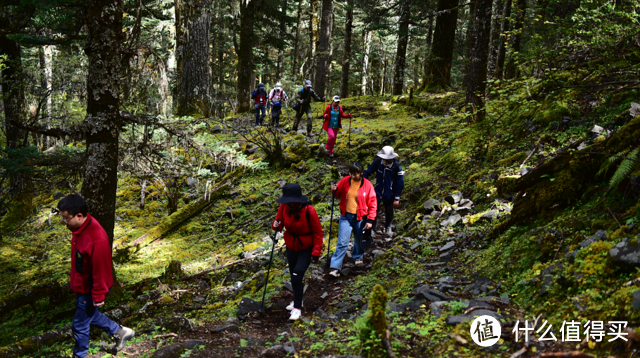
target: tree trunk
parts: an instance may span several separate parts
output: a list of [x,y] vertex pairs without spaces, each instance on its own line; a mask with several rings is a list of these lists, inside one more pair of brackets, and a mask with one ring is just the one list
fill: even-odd
[[354,3],[353,0],[347,0],[347,11],[345,25],[344,52],[343,57],[341,78],[340,95],[341,98],[347,98],[349,95],[349,76],[351,56],[351,50],[353,14],[353,7]]
[[307,68],[305,72],[307,79],[314,81],[313,76],[315,74],[316,62],[316,54],[318,34],[318,22],[317,18],[318,0],[310,0],[309,34],[310,38],[308,60]]
[[245,4],[241,4],[240,15],[241,20],[240,29],[240,37],[237,73],[238,73],[237,84],[237,102],[238,100],[237,112],[242,113],[249,112],[250,108],[250,98],[252,90],[253,65],[252,54],[253,56],[254,16],[256,5],[256,0],[252,0]]
[[363,38],[364,42],[364,46],[363,63],[362,67],[361,86],[361,93],[363,96],[366,95],[367,81],[367,76],[369,69],[369,56],[371,44],[372,34],[371,30],[365,30]]
[[299,54],[299,48],[302,24],[301,22],[302,8],[302,0],[298,0],[296,33],[294,49],[293,58],[292,74],[293,78],[293,83],[297,83],[298,68]]
[[426,75],[428,60],[431,49],[433,34],[433,28],[434,16],[430,16],[428,22],[427,26],[428,28],[425,46],[426,50],[423,62],[423,75],[426,76]]
[[320,35],[317,58],[318,59],[317,64],[314,89],[319,96],[321,97],[326,95],[327,85],[327,78],[328,66],[331,59],[330,56],[330,46],[333,24],[333,0],[322,0],[322,11]]
[[25,102],[23,78],[21,48],[19,44],[3,35],[0,38],[0,55],[6,56],[6,61],[2,61],[5,67],[2,71],[2,94],[4,98],[4,114],[5,120],[4,127],[6,135],[7,147],[13,149],[20,147],[26,138],[27,133],[10,124],[11,120],[20,123],[24,122],[25,108]]
[[402,94],[404,85],[404,77],[406,65],[406,55],[409,36],[409,27],[411,4],[411,0],[403,0],[402,7],[402,11],[399,22],[397,47],[395,63],[395,69],[394,74],[392,95],[398,95]]
[[495,71],[494,75],[496,79],[503,79],[504,66],[506,54],[506,47],[507,43],[506,36],[506,32],[509,31],[509,21],[507,20],[511,14],[511,10],[512,0],[504,0],[504,6],[502,12],[502,20],[500,33],[499,46],[496,62]]
[[87,107],[85,120],[86,132],[86,151],[87,155],[82,190],[82,194],[87,202],[90,212],[100,223],[107,233],[111,244],[113,243],[117,181],[118,145],[120,124],[119,117],[120,94],[119,84],[122,35],[123,0],[94,0],[89,2],[87,26],[88,33],[85,51],[88,58],[87,91]]
[[476,120],[482,120],[485,114],[484,107],[484,94],[486,87],[488,55],[491,27],[492,0],[476,0],[474,27],[472,34],[471,56],[467,67],[466,96],[467,103],[471,104],[472,110],[476,111]]
[[466,88],[466,84],[468,79],[468,68],[470,59],[472,55],[473,37],[474,25],[476,13],[476,9],[477,1],[473,1],[468,7],[467,22],[467,26],[465,36],[465,46],[464,61],[465,74],[463,78],[463,87]]
[[525,0],[517,0],[516,7],[516,17],[514,26],[513,35],[512,51],[507,65],[505,71],[505,78],[509,79],[517,76],[517,66],[515,62],[515,57],[520,50],[521,40],[525,17],[527,4]]
[[209,39],[211,15],[209,10],[212,0],[175,0],[176,22],[176,46],[177,68],[177,93],[176,116],[196,115],[209,116],[210,106],[210,79],[209,72],[210,46]]
[[[435,90],[439,88],[451,87],[451,70],[458,11],[455,9],[447,12],[437,17],[433,40],[425,74],[421,88],[423,90]],[[443,11],[454,8],[458,6],[458,0],[438,0],[438,6],[437,11]]]
[[494,77],[497,60],[497,57],[500,44],[500,26],[502,19],[502,4],[504,0],[494,0],[493,7],[493,13],[494,15],[492,19],[491,30],[491,38],[489,55],[488,72],[488,78],[492,78]]
[[[282,2],[281,17],[279,26],[280,33],[279,35],[281,39],[286,38],[286,20],[287,4],[287,0],[283,0]],[[285,43],[283,43],[281,48],[278,49],[277,68],[276,77],[275,81],[280,81],[282,77],[283,73],[284,51]]]

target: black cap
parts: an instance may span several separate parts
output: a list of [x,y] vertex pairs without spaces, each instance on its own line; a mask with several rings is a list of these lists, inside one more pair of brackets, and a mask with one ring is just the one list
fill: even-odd
[[302,195],[301,187],[297,184],[286,184],[283,188],[283,196],[275,201],[282,204],[291,203],[306,203],[310,200],[306,196]]

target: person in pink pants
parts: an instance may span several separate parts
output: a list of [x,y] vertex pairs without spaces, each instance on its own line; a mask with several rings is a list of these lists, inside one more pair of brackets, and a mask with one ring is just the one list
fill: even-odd
[[339,129],[342,128],[341,122],[342,118],[352,118],[352,114],[347,114],[343,113],[343,108],[339,104],[340,100],[340,96],[334,96],[331,104],[327,106],[324,112],[324,122],[323,129],[327,131],[328,137],[325,147],[330,157],[334,157],[334,147]]

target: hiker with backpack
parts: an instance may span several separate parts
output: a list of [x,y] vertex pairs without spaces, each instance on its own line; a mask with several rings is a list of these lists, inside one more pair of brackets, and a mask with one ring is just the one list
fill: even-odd
[[354,243],[351,255],[357,265],[363,264],[364,251],[361,246],[361,242],[363,231],[371,229],[376,217],[377,208],[377,204],[375,191],[371,182],[363,177],[363,166],[358,162],[354,162],[349,167],[349,171],[350,175],[344,177],[336,184],[331,184],[331,190],[334,195],[340,199],[339,205],[341,214],[339,221],[338,241],[336,249],[331,258],[330,268],[331,270],[329,274],[335,277],[339,277],[343,262],[350,240],[352,230],[354,234]]
[[[391,237],[393,233],[391,226],[394,216],[394,208],[398,207],[401,194],[404,187],[404,172],[396,159],[398,155],[391,146],[384,146],[381,151],[377,153],[377,157],[364,173],[364,178],[367,178],[374,173],[376,173],[376,181],[375,190],[377,197],[378,208],[381,202],[384,206],[385,214],[385,227],[384,231],[385,235]],[[374,220],[374,229],[376,224]]]
[[[264,83],[260,83],[257,88],[253,92],[251,97],[254,101],[254,107],[256,112],[255,117],[255,125],[257,126],[262,124],[266,115],[267,92],[266,92]],[[260,116],[260,111],[262,113]]]
[[327,131],[327,136],[328,136],[325,148],[330,157],[335,157],[334,148],[338,132],[342,127],[341,122],[342,118],[352,118],[352,114],[344,114],[342,106],[339,105],[340,99],[338,95],[334,96],[331,104],[326,107],[323,115],[324,119],[323,129]]
[[289,320],[295,321],[300,318],[304,291],[303,277],[310,263],[317,263],[322,251],[323,241],[323,233],[317,213],[306,196],[302,195],[301,187],[297,184],[286,184],[283,188],[283,196],[275,201],[280,203],[276,217],[272,225],[273,230],[281,231],[285,228],[284,237],[286,248],[286,254],[290,273],[294,299],[285,309],[292,311]]
[[303,114],[306,113],[307,117],[307,136],[312,136],[312,118],[311,101],[312,97],[315,101],[322,101],[326,100],[326,97],[320,98],[311,88],[311,81],[306,80],[304,86],[299,90],[296,93],[295,99],[296,103],[293,108],[296,112],[296,115],[293,127],[294,132],[298,130],[298,126]]
[[274,88],[270,91],[269,96],[269,102],[272,108],[271,113],[272,120],[271,123],[272,126],[278,127],[282,108],[282,103],[288,100],[288,96],[282,88],[282,84],[279,82],[277,82]]

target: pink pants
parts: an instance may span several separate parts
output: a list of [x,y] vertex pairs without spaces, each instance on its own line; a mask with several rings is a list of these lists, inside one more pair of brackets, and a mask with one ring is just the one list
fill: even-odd
[[333,154],[333,149],[335,145],[336,139],[338,133],[338,129],[336,128],[332,128],[328,127],[327,130],[328,137],[325,148],[327,150],[328,154]]

